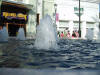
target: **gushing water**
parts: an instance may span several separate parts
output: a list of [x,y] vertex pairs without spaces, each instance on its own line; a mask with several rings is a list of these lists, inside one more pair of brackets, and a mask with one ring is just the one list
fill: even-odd
[[89,40],[93,40],[93,30],[89,28],[87,31],[86,36],[87,39]]
[[9,38],[7,28],[5,27],[4,26],[2,30],[0,30],[0,41],[4,42],[7,41],[8,41],[8,36]]
[[19,28],[18,34],[17,37],[18,40],[25,40],[25,36],[24,29],[23,28]]
[[95,40],[94,41],[98,43],[100,43],[100,32],[99,27],[99,23],[96,23],[95,25],[94,34],[94,38]]
[[97,39],[98,41],[99,37],[99,25],[98,21],[95,25],[94,32],[94,39]]
[[57,42],[56,33],[55,32],[53,23],[51,17],[48,15],[46,15],[40,22],[40,23],[37,27],[37,31],[35,43],[35,47],[39,49],[46,49],[47,50],[51,48],[55,48],[53,49],[57,48]]

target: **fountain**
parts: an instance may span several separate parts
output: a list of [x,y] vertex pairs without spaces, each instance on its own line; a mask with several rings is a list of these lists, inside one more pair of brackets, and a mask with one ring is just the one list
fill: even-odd
[[100,39],[97,37],[99,37],[98,33],[99,35],[99,23],[97,23],[95,24],[94,33],[94,39]]
[[86,38],[89,40],[93,40],[93,29],[89,28],[88,28],[86,32]]
[[54,25],[50,16],[48,15],[46,15],[42,20],[41,18],[40,23],[37,27],[37,31],[35,43],[35,47],[39,49],[44,49],[48,50],[48,49],[52,48],[56,49],[57,47],[57,39],[56,34],[54,29]]
[[[52,21],[51,17],[47,15],[40,21],[40,25],[37,26],[37,31],[36,38],[35,42],[34,40],[28,40],[19,42],[15,41],[7,42],[9,43],[5,44],[0,43],[0,50],[3,50],[3,55],[1,57],[3,56],[5,58],[0,58],[0,65],[3,70],[4,68],[4,71],[3,72],[0,68],[0,72],[9,73],[5,72],[5,69],[14,68],[32,68],[32,72],[34,68],[35,69],[38,70],[36,69],[42,70],[42,69],[46,70],[48,69],[47,73],[51,71],[49,70],[54,70],[50,72],[52,72],[55,70],[59,70],[59,74],[61,72],[60,70],[66,70],[64,71],[71,70],[79,70],[77,71],[84,70],[96,70],[94,69],[100,70],[100,63],[98,63],[100,60],[100,43],[92,43],[92,41],[88,40],[81,39],[77,40],[69,39],[59,39],[59,41],[58,42],[56,36]],[[24,31],[22,27],[21,29],[20,27],[18,36],[23,38],[24,36]],[[93,34],[93,30],[91,31],[91,29],[87,31],[90,32],[90,33],[86,33],[88,34],[88,37],[90,40],[89,36],[90,37],[94,36],[91,34]],[[35,73],[39,73],[38,71]],[[7,58],[8,60],[4,59]],[[22,71],[26,72],[25,70]],[[6,71],[8,71],[7,69]],[[21,71],[20,69],[19,71]],[[17,70],[16,72],[18,72]],[[29,71],[28,73],[30,73]],[[20,74],[22,74],[21,72]],[[44,73],[42,74],[44,75]],[[92,35],[90,36],[89,35]],[[2,55],[2,52],[1,53]],[[11,70],[12,72],[12,69]]]
[[100,30],[99,30],[97,39],[100,41]]
[[99,25],[100,20],[99,19],[99,15],[94,16],[96,17],[92,17],[95,22],[94,28],[94,32],[93,32],[94,34],[93,38],[95,41],[99,41],[100,40],[99,35],[100,37]]
[[24,29],[23,28],[19,28],[17,38],[17,40],[25,40],[25,36]]
[[100,43],[100,32],[99,28],[99,24],[98,21],[95,25],[94,32],[94,38],[93,42]]
[[8,36],[9,38],[7,28],[5,27],[4,26],[2,30],[0,30],[0,42],[4,42],[8,41]]

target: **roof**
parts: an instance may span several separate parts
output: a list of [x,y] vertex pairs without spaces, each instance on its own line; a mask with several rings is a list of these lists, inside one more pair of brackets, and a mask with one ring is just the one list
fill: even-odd
[[31,8],[32,10],[33,5],[29,4],[24,4],[26,3],[12,1],[2,0],[2,4],[13,5],[19,7],[25,8],[30,10]]

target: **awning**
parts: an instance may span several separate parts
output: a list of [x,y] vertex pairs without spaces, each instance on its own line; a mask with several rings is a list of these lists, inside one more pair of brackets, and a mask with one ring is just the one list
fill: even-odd
[[19,7],[28,9],[28,10],[32,9],[33,5],[29,4],[27,4],[19,2],[12,1],[2,0],[2,4],[13,5]]

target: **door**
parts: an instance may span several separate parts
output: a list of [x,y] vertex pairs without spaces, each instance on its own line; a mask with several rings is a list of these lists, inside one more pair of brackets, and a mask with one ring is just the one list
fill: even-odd
[[8,30],[9,36],[16,36],[19,28],[20,26],[19,25],[9,24],[8,26]]

